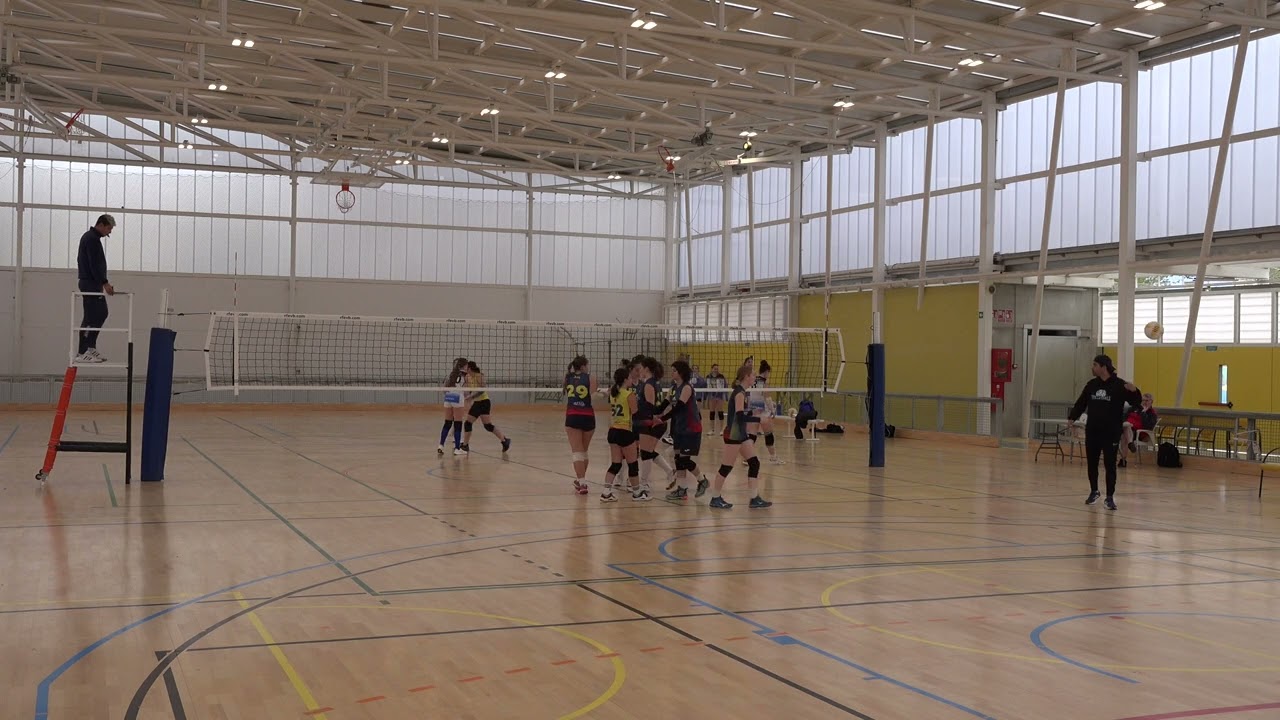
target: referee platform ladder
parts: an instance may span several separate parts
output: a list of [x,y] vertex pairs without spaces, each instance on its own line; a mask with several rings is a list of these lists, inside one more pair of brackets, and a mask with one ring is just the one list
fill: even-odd
[[[125,334],[127,344],[125,362],[79,362],[77,350],[81,328],[76,320],[77,307],[85,296],[107,297],[104,293],[72,292],[69,319],[70,342],[68,362],[43,466],[36,474],[36,479],[43,483],[51,476],[58,452],[123,454],[125,459],[125,483],[130,484],[132,477],[133,428],[132,423],[134,370],[133,293],[117,292],[112,296],[127,301],[127,324],[123,327],[104,327],[97,330],[104,334]],[[124,369],[126,376],[125,435],[124,442],[61,440],[74,387],[80,368]]]

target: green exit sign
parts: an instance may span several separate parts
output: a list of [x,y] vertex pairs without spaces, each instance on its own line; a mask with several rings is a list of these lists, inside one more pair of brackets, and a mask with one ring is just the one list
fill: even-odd
[[1215,352],[1219,350],[1218,346],[1214,345],[1208,345],[1210,346],[1206,346],[1206,351],[1209,352]]

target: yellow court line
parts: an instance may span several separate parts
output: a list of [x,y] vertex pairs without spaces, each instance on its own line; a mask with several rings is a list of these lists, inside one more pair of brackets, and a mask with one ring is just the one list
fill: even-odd
[[263,609],[284,611],[302,609],[333,609],[346,610],[357,609],[361,610],[433,612],[498,620],[550,630],[585,643],[597,651],[599,655],[616,655],[610,659],[614,672],[614,677],[610,687],[590,703],[557,719],[560,720],[574,720],[589,714],[609,702],[620,691],[626,680],[627,676],[625,665],[612,649],[594,639],[571,630],[526,619],[474,611],[415,606],[371,605],[307,605],[268,606]]
[[[311,717],[321,720],[327,720],[325,713],[315,712],[321,707],[316,701],[308,686],[298,673],[270,633],[255,612],[249,612],[247,616],[253,626],[270,649],[271,653],[287,677],[309,713],[314,713]],[[242,608],[249,608],[250,604],[245,599],[242,593],[238,592],[233,593]]]

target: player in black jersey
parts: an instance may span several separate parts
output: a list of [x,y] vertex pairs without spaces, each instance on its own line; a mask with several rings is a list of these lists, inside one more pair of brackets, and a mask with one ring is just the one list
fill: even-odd
[[[669,418],[675,454],[675,481],[680,485],[665,496],[668,501],[684,501],[688,496],[689,490],[693,488],[698,469],[695,458],[699,454],[702,440],[702,422],[693,381],[693,374],[688,361],[679,360],[671,365],[675,381],[671,404],[665,412],[664,417]],[[698,480],[694,497],[701,497],[705,492],[709,484],[705,476]]]
[[564,381],[566,400],[566,432],[571,449],[574,469],[576,477],[574,484],[575,493],[585,495],[590,491],[586,479],[589,446],[596,426],[596,418],[591,399],[597,390],[596,380],[591,376],[588,358],[578,355],[569,365]]
[[762,498],[758,490],[760,463],[755,451],[754,432],[758,431],[759,419],[752,415],[747,398],[747,391],[744,385],[753,374],[753,368],[745,363],[737,372],[729,403],[729,421],[724,433],[724,448],[722,452],[722,463],[713,484],[713,496],[709,506],[715,509],[729,509],[733,506],[722,498],[722,492],[726,479],[733,469],[733,464],[738,458],[746,459],[748,466],[748,486],[752,496],[748,507],[755,509],[768,508],[773,504]]

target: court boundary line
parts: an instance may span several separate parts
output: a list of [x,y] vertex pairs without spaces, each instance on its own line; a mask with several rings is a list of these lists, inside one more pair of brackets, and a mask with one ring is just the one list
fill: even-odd
[[[173,670],[170,668],[166,670],[163,678],[171,710],[173,716],[173,720],[187,720],[185,710]],[[158,650],[154,652],[157,660],[163,657],[169,651]]]

